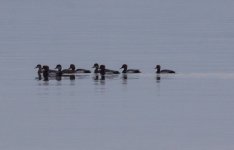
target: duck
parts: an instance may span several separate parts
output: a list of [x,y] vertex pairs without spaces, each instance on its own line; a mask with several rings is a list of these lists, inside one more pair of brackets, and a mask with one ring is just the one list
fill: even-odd
[[74,64],[70,64],[69,70],[70,68],[71,72],[76,73],[91,73],[91,71],[86,69],[76,69],[75,65]]
[[159,74],[163,73],[164,74],[174,74],[175,72],[176,71],[166,69],[162,70],[161,71],[161,66],[160,65],[156,65],[155,69],[157,70],[156,73]]
[[58,64],[57,64],[55,68],[56,69],[58,70],[57,73],[58,76],[62,76],[64,74],[74,73],[69,69],[62,69],[62,65]]
[[[120,74],[120,72],[115,70],[107,69],[105,69],[105,73],[108,74]],[[95,68],[94,73],[99,73],[100,71],[99,64],[97,63],[95,63],[92,68]],[[101,66],[100,65],[100,67],[101,67]]]
[[94,73],[99,73],[100,72],[98,63],[95,63],[92,68],[96,68],[94,69]]
[[48,68],[47,72],[48,70],[48,75],[50,76],[54,76],[57,72],[58,71],[54,70],[49,69],[49,68],[50,67],[46,65],[42,66],[41,64],[38,64],[35,68],[35,69],[38,68],[38,71],[37,72],[39,77],[43,72],[43,67],[47,66],[48,67],[47,70]]
[[123,64],[121,68],[119,69],[123,69],[122,73],[140,73],[142,72],[138,69],[126,69],[128,68],[127,64]]
[[34,69],[37,69],[38,67],[38,72],[37,70],[38,76],[41,76],[42,71],[42,67],[39,63]]
[[59,64],[57,64],[55,68],[56,69],[57,69],[56,77],[57,76],[62,76],[64,72],[65,73],[67,70],[68,72],[68,69],[62,70],[62,66]]

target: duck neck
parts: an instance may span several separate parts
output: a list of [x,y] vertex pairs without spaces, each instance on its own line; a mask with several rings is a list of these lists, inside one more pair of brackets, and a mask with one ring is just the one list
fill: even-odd
[[127,67],[124,67],[122,73],[127,73]]
[[160,73],[161,70],[159,66],[158,68],[155,69],[157,69],[156,72],[156,73]]
[[94,73],[99,73],[99,67],[95,67]]
[[38,75],[42,73],[42,68],[38,68]]
[[43,68],[39,68],[37,74],[38,72],[38,79],[41,80],[42,76],[41,77],[42,69]]
[[58,68],[58,72],[61,72],[62,70],[62,68]]

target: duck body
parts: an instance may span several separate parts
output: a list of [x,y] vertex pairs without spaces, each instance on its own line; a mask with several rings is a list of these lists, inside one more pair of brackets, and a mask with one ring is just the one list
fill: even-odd
[[125,64],[124,63],[120,69],[123,69],[122,73],[140,73],[142,72],[138,69],[128,69],[128,66]]
[[115,70],[105,69],[105,72],[108,74],[120,74],[120,72]]
[[175,71],[169,70],[164,69],[166,70],[161,70],[160,73],[173,73],[171,74],[175,73]]
[[156,65],[155,70],[156,68],[156,73],[159,74],[175,74],[175,71],[166,69],[162,70],[161,71],[161,66],[160,65]]
[[123,70],[122,73],[141,73],[141,71],[137,69],[126,69],[128,70]]
[[[108,74],[120,74],[120,72],[115,70],[107,69],[105,69],[105,73]],[[94,73],[100,73],[100,71],[101,69],[100,70],[101,66],[100,67],[99,69],[99,64],[95,63],[92,68],[95,68]]]
[[76,69],[76,73],[91,73],[91,71],[90,70],[82,69]]
[[71,73],[91,73],[91,71],[86,69],[76,69],[75,65],[74,64],[70,64],[69,70],[71,70]]

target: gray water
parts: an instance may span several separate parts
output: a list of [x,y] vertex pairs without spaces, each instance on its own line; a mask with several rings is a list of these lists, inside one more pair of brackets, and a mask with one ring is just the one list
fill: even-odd
[[[172,150],[234,150],[234,70],[233,66],[234,62],[234,2],[230,0],[198,0],[194,1],[174,0],[83,0],[49,0],[45,1],[27,0],[1,0],[0,5],[0,66],[1,70],[0,83],[0,149],[9,150],[95,150],[140,150],[145,149]],[[136,75],[129,75],[127,80],[122,79],[122,75],[111,77],[106,77],[106,81],[93,80],[93,74],[76,76],[75,81],[65,77],[61,81],[51,80],[47,82],[35,80],[36,72],[34,68],[38,63],[49,65],[52,69],[58,64],[62,64],[66,69],[72,62],[80,68],[90,69],[95,62],[105,64],[107,68],[119,69],[123,63],[127,63],[130,68],[140,68],[143,73]],[[161,75],[158,81],[154,68],[156,64],[160,64],[163,68],[175,70],[177,75]]]

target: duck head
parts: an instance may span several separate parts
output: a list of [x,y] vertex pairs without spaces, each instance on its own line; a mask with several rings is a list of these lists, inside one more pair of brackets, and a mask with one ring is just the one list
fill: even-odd
[[123,64],[121,68],[119,69],[125,69],[126,71],[127,67],[127,64]]
[[43,71],[44,72],[50,71],[49,70],[49,66],[45,65],[42,67]]
[[161,69],[161,66],[160,65],[156,65],[155,69]]
[[95,63],[92,68],[99,68],[99,67],[98,63]]
[[72,70],[75,71],[75,65],[74,64],[70,64],[69,70],[70,69]]
[[103,70],[104,68],[105,70],[105,65],[100,65],[99,69]]
[[59,63],[55,68],[55,69],[62,70],[62,67]]
[[42,68],[41,64],[39,64],[34,68],[37,69],[35,68],[41,69]]

